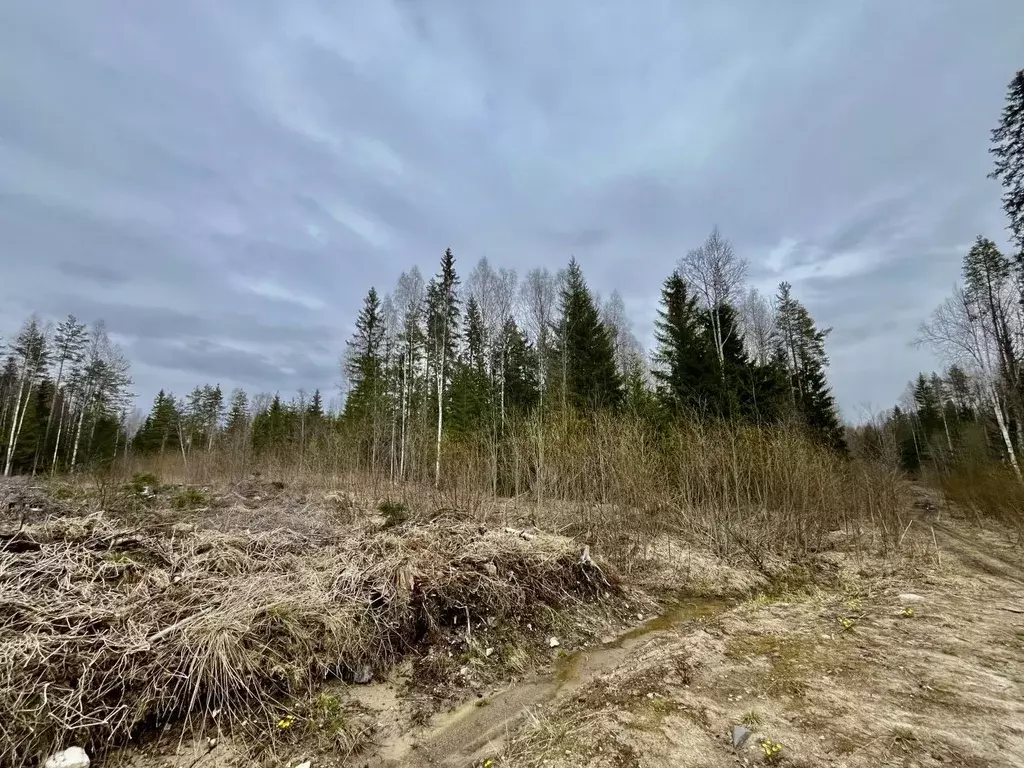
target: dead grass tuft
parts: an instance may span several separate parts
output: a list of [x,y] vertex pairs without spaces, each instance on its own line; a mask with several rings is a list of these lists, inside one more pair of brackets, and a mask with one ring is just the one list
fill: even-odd
[[[179,721],[195,722],[216,712],[223,728],[240,721],[276,723],[283,702],[312,697],[327,679],[347,676],[365,664],[376,670],[429,641],[453,632],[468,633],[487,622],[540,624],[552,607],[566,607],[610,589],[606,575],[568,539],[538,532],[529,538],[458,522],[403,525],[399,533],[366,527],[319,539],[286,531],[236,535],[205,530],[162,534],[119,527],[98,516],[68,516],[24,527],[5,537],[0,560],[0,764],[20,766],[72,741],[99,755],[143,728]],[[321,701],[313,716],[326,733],[352,739],[330,701]]]

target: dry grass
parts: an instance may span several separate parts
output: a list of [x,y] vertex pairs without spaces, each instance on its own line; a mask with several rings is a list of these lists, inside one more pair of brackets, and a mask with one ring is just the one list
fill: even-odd
[[199,484],[237,479],[243,470],[258,470],[264,478],[285,481],[290,487],[359,488],[370,498],[395,498],[414,508],[447,506],[483,517],[499,505],[515,504],[547,529],[557,528],[601,547],[621,565],[627,565],[638,550],[665,534],[723,555],[803,557],[827,545],[829,535],[838,530],[861,537],[865,547],[893,548],[906,526],[907,494],[900,472],[877,463],[846,458],[821,448],[796,427],[764,427],[723,424],[682,423],[659,429],[641,419],[607,415],[586,419],[552,412],[541,422],[535,419],[511,424],[506,439],[496,444],[487,437],[465,437],[444,445],[444,474],[439,491],[421,470],[433,467],[432,449],[409,464],[415,468],[404,482],[392,482],[389,461],[381,458],[373,468],[332,440],[297,457],[265,456],[245,462],[224,453],[197,454],[185,465],[175,455],[139,463],[136,468],[154,471],[163,478]]
[[969,512],[979,521],[987,519],[995,520],[1016,530],[1018,537],[1024,532],[1024,486],[1009,468],[990,465],[966,465],[952,470],[939,476],[938,483],[946,500]]
[[194,722],[218,711],[221,728],[243,720],[273,727],[290,697],[311,697],[329,677],[344,677],[364,663],[376,670],[433,639],[490,621],[524,623],[553,607],[566,607],[608,588],[604,573],[580,558],[580,548],[567,538],[539,533],[529,539],[459,521],[402,524],[384,531],[377,525],[353,526],[330,537],[303,536],[289,530],[239,534],[156,526],[144,530],[115,525],[100,515],[71,515],[26,525],[0,538],[0,765],[24,765],[67,743],[79,743],[98,755],[145,728],[186,718]]

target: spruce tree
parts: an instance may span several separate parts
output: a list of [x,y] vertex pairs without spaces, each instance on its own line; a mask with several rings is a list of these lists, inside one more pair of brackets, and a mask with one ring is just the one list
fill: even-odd
[[656,350],[654,356],[655,367],[653,372],[659,401],[672,413],[678,415],[686,413],[695,415],[706,413],[713,405],[718,384],[715,373],[717,362],[715,350],[710,340],[704,333],[703,313],[698,304],[698,298],[690,289],[680,271],[676,270],[664,281],[661,297],[661,305],[655,325]]
[[384,330],[380,301],[376,289],[371,286],[355,324],[356,331],[348,343],[349,354],[346,363],[346,370],[351,387],[346,400],[345,417],[358,422],[373,421],[378,414],[384,383],[382,349]]
[[164,454],[169,446],[174,447],[177,425],[179,417],[174,396],[161,389],[155,398],[150,412],[134,440],[136,451],[142,454]]
[[505,351],[504,384],[506,411],[510,413],[525,415],[538,405],[540,396],[539,383],[539,356],[527,337],[526,333],[516,323],[514,319],[508,318],[502,330]]
[[827,446],[845,451],[844,429],[839,419],[838,410],[825,374],[828,363],[825,347],[825,340],[832,328],[819,329],[804,306],[792,296],[790,283],[782,282],[776,297],[777,360],[784,362],[788,372],[791,402],[812,432]]
[[1007,88],[1006,102],[998,126],[992,130],[990,152],[994,158],[994,168],[989,177],[999,180],[1004,189],[1002,201],[1014,242],[1019,249],[1018,268],[1024,270],[1024,69],[1017,71]]
[[597,308],[577,262],[573,257],[569,264],[560,296],[560,317],[556,326],[554,356],[556,369],[560,370],[563,401],[572,408],[585,411],[617,406],[623,401],[622,383],[616,367],[613,344],[607,328],[601,323]]
[[433,374],[436,409],[435,468],[434,478],[435,486],[440,485],[442,438],[445,412],[459,332],[459,305],[458,288],[460,281],[455,269],[455,258],[449,247],[442,256],[439,274],[428,284],[426,295],[427,356]]
[[465,344],[462,355],[455,361],[450,396],[451,400],[449,426],[453,432],[468,434],[481,430],[485,424],[490,401],[490,381],[486,367],[485,332],[482,318],[475,298],[471,297],[467,302],[465,322]]

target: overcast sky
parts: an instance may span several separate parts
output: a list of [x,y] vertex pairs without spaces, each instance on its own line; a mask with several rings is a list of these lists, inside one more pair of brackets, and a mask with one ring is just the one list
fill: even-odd
[[961,255],[979,232],[1005,244],[1004,220],[986,148],[1012,75],[1024,62],[1024,2],[1017,0],[802,1],[539,0],[499,3],[464,0],[286,0],[183,0],[147,2],[55,0],[0,3],[0,332],[9,337],[27,315],[102,317],[130,356],[142,407],[161,385],[181,394],[203,381],[266,391],[336,387],[340,354],[368,285],[390,292],[399,273],[417,264],[429,276],[445,247],[453,247],[464,275],[481,256],[524,273],[534,266],[560,267],[574,254],[597,292],[621,291],[640,337],[648,342],[660,284],[678,259],[716,224],[750,263],[752,281],[769,291],[786,278],[820,324],[833,326],[830,376],[846,417],[893,404],[909,378],[935,360],[909,345],[917,326],[957,280]]

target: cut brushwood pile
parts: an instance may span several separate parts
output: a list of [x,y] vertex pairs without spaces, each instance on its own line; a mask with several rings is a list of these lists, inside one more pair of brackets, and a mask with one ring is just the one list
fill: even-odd
[[477,623],[542,626],[551,608],[567,608],[610,592],[616,576],[569,539],[535,530],[528,538],[464,521],[409,522],[386,528],[369,521],[338,529],[333,536],[309,536],[290,531],[220,532],[191,527],[129,527],[100,513],[78,514],[62,508],[60,516],[28,523],[19,510],[0,510],[0,765],[25,765],[72,743],[99,755],[145,728],[215,716],[220,724],[274,722],[280,701],[313,693],[329,678],[354,679]]

